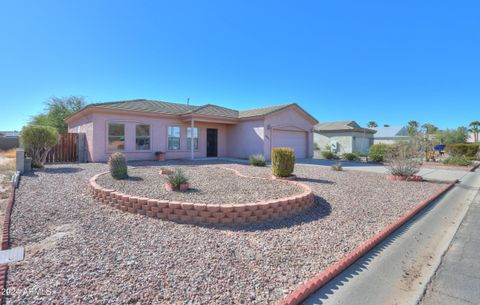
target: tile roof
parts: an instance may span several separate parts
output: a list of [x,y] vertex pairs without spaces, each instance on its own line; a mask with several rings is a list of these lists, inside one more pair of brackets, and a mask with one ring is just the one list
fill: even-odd
[[239,111],[239,118],[244,118],[248,117],[261,116],[267,115],[274,112],[284,109],[293,105],[295,105],[292,103],[290,104],[284,104],[273,106],[266,107],[254,109],[249,110]]
[[[160,101],[137,99],[133,100],[111,102],[90,104],[86,107],[92,107],[106,109],[122,110],[133,111],[150,112],[177,115],[198,114],[216,116],[236,119],[260,116],[264,116],[281,110],[297,104],[294,103],[284,104],[254,109],[239,111],[215,105],[209,104],[198,106]],[[312,119],[316,121],[312,116],[307,113]]]
[[87,107],[92,107],[108,109],[128,110],[132,111],[151,112],[162,113],[166,114],[179,115],[187,113],[196,110],[200,106],[195,106],[183,104],[173,103],[140,99],[138,100],[132,100],[112,102],[91,104],[87,105]]
[[403,126],[391,126],[387,127],[382,127],[372,128],[377,131],[377,132],[374,137],[377,138],[393,138],[398,137],[409,136],[407,129]]
[[369,133],[373,133],[372,134],[376,132],[375,130],[366,128],[362,128],[359,124],[354,121],[338,121],[336,122],[325,122],[319,123],[314,126],[314,131],[321,132],[346,131],[344,132],[353,131],[357,131]]
[[209,104],[203,106],[201,106],[194,110],[189,113],[218,116],[233,118],[238,118],[239,112],[239,111],[227,108]]

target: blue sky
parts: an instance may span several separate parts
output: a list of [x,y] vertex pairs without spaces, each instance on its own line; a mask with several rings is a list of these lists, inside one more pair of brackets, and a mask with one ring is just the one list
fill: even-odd
[[21,128],[30,117],[43,109],[43,102],[51,96],[82,95],[90,102],[108,101],[139,98],[155,99],[183,103],[188,96],[193,104],[211,103],[238,109],[245,109],[296,101],[320,121],[355,120],[361,124],[374,120],[381,124],[401,125],[412,119],[435,124],[443,128],[466,125],[471,121],[480,119],[480,3],[475,1],[182,1],[25,1],[0,1],[0,130]]

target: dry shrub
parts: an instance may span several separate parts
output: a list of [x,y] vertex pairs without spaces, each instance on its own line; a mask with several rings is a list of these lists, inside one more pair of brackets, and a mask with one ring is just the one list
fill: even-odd
[[7,150],[0,150],[0,155],[1,157],[10,158],[16,158],[16,149],[14,148]]
[[411,143],[405,142],[407,143],[400,143],[393,145],[389,147],[385,154],[385,158],[387,162],[387,168],[390,174],[397,176],[405,176],[407,177],[412,176],[419,172],[420,168],[422,164],[422,153],[420,149],[415,145]]

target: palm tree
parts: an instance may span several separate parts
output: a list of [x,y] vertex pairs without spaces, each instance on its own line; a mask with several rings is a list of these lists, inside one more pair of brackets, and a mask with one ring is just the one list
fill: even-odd
[[468,130],[474,134],[474,141],[476,144],[479,140],[480,125],[480,121],[474,121],[469,124],[469,127],[472,127]]
[[378,124],[374,121],[369,121],[367,125],[368,128],[374,128],[378,127]]
[[413,120],[412,120],[408,122],[408,124],[407,129],[410,135],[415,135],[418,131],[419,123],[417,121]]
[[438,127],[435,126],[435,125],[428,123],[426,123],[421,126],[425,131],[426,134],[429,135],[433,134],[438,131]]

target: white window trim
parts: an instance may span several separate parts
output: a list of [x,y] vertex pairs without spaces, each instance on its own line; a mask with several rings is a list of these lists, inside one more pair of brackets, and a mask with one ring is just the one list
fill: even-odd
[[[126,137],[126,124],[125,122],[113,121],[107,121],[106,124],[106,151],[109,152],[126,152],[126,142],[127,144]],[[111,124],[122,124],[124,127],[124,149],[113,149],[113,150],[109,148],[109,125]]]
[[[151,124],[136,122],[134,126],[135,126],[135,137],[134,141],[135,147],[134,151],[137,152],[152,152],[153,150],[153,139],[152,132],[153,132]],[[136,140],[137,139],[136,130],[137,125],[144,125],[149,126],[149,130],[150,148],[147,150],[141,150],[137,149]]]
[[[179,152],[182,151],[182,140],[181,142],[182,136],[181,137],[182,130],[182,126],[178,125],[168,125],[166,129],[166,145],[167,151],[175,152]],[[169,134],[168,129],[171,127],[178,127],[180,132],[179,141],[179,145],[180,143],[179,149],[170,149],[169,144]]]
[[[153,147],[154,147],[153,143],[155,138],[155,132],[152,127],[152,124],[146,123],[139,121],[135,120],[131,120],[125,119],[127,120],[105,120],[105,153],[121,152],[124,153],[150,153],[154,151]],[[127,125],[131,124],[135,125],[148,125],[150,128],[150,150],[136,150],[136,131],[134,130],[135,134],[133,140],[133,149],[127,149],[128,147],[127,142],[128,144],[129,139],[127,136]],[[125,129],[124,128],[125,134],[125,149],[121,150],[110,150],[108,145],[109,137],[109,124],[123,124]]]

